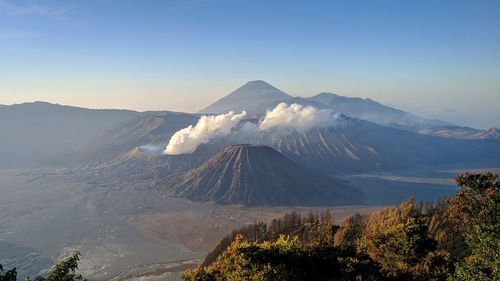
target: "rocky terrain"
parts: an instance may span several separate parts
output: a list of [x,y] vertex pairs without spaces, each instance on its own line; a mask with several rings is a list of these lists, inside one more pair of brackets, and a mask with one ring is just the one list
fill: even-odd
[[255,145],[235,145],[227,147],[202,165],[179,176],[174,176],[159,182],[162,191],[197,201],[209,201],[222,204],[266,205],[281,205],[285,206],[294,205],[351,205],[363,202],[360,191],[346,181],[327,177],[301,166],[270,147]]

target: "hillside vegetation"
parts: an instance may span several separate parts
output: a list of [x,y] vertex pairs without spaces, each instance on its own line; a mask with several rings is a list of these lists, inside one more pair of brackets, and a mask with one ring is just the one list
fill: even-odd
[[371,280],[500,280],[500,182],[497,176],[491,173],[479,174],[464,173],[455,178],[460,189],[454,197],[445,199],[435,205],[428,203],[418,203],[411,199],[395,207],[386,208],[366,215],[356,215],[345,218],[339,226],[329,212],[302,217],[295,213],[286,215],[268,225],[261,223],[245,227],[234,232],[219,243],[198,268],[185,272],[183,280]]

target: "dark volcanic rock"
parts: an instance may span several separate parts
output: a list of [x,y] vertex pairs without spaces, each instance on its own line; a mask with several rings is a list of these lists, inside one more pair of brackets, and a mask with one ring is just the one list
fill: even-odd
[[177,177],[169,179],[161,183],[162,189],[179,196],[198,201],[210,201],[222,204],[271,205],[343,205],[359,203],[359,191],[351,186],[345,181],[326,177],[300,166],[282,154],[267,146],[249,145],[234,145],[226,148],[199,167]]

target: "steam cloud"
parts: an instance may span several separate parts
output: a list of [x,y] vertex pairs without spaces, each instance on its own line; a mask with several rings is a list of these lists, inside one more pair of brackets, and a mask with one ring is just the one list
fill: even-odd
[[231,135],[237,138],[245,138],[251,140],[261,133],[272,130],[280,134],[286,134],[294,130],[301,131],[305,131],[314,127],[328,127],[333,125],[338,117],[332,110],[326,109],[318,109],[311,106],[304,106],[297,104],[288,105],[285,103],[280,103],[274,109],[267,111],[265,115],[257,125],[249,122],[238,127],[239,123],[246,115],[245,111],[239,114],[230,111],[230,113],[213,116],[202,116],[194,127],[191,125],[176,132],[169,141],[164,153],[171,155],[193,153],[200,144],[210,142],[213,138]]
[[267,112],[259,126],[261,130],[267,130],[276,127],[287,129],[293,129],[301,131],[305,131],[314,127],[327,127],[332,125],[336,118],[332,110],[326,109],[317,109],[311,106],[304,106],[297,104],[288,105],[285,103],[280,103],[273,109]]
[[159,155],[163,152],[164,148],[164,145],[163,147],[159,145],[149,144],[145,144],[147,145],[142,145],[138,147],[138,148],[140,152],[145,154],[154,156],[155,155]]
[[235,114],[232,110],[228,113],[214,116],[202,116],[195,126],[191,125],[176,132],[171,138],[164,152],[166,154],[174,155],[179,154],[193,153],[199,144],[206,143],[218,136],[226,136],[231,133],[231,131],[240,121],[240,120],[246,116],[246,112],[244,111],[239,114]]

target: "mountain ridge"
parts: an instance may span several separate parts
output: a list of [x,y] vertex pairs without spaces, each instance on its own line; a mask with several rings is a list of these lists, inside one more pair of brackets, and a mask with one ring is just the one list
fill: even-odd
[[[244,110],[252,114],[265,114],[267,110],[270,110],[280,103],[290,104],[295,103],[305,106],[311,106],[322,109],[330,109],[337,113],[372,122],[380,125],[392,127],[422,134],[449,138],[472,139],[500,139],[500,134],[494,132],[494,128],[487,130],[481,130],[457,125],[437,119],[429,119],[392,107],[383,104],[369,98],[348,97],[339,95],[335,93],[323,92],[310,97],[293,97],[261,80],[251,81],[229,94],[203,109],[198,113],[209,114],[219,114],[231,111],[240,112]],[[253,91],[253,87],[244,87],[255,83],[259,85],[264,85],[273,91],[278,91],[282,94],[270,99],[266,98],[260,98],[258,94],[250,95],[249,91]],[[234,101],[235,93],[241,88],[245,88],[245,93],[252,98]]]
[[335,93],[323,92],[306,99],[321,103],[328,106],[335,111],[349,116],[369,121],[383,125],[397,124],[401,125],[420,124],[424,124],[436,126],[448,126],[452,124],[439,120],[432,120],[421,117],[408,112],[403,111],[393,107],[387,106],[381,103],[368,98],[351,97],[341,96]]
[[49,103],[37,101],[39,102],[24,103],[5,106],[0,107],[0,131],[2,135],[0,139],[0,168],[32,168],[63,165],[65,160],[61,160],[57,156],[76,150],[81,146],[109,130],[120,123],[135,117],[140,113],[127,110],[101,109],[90,109]]

